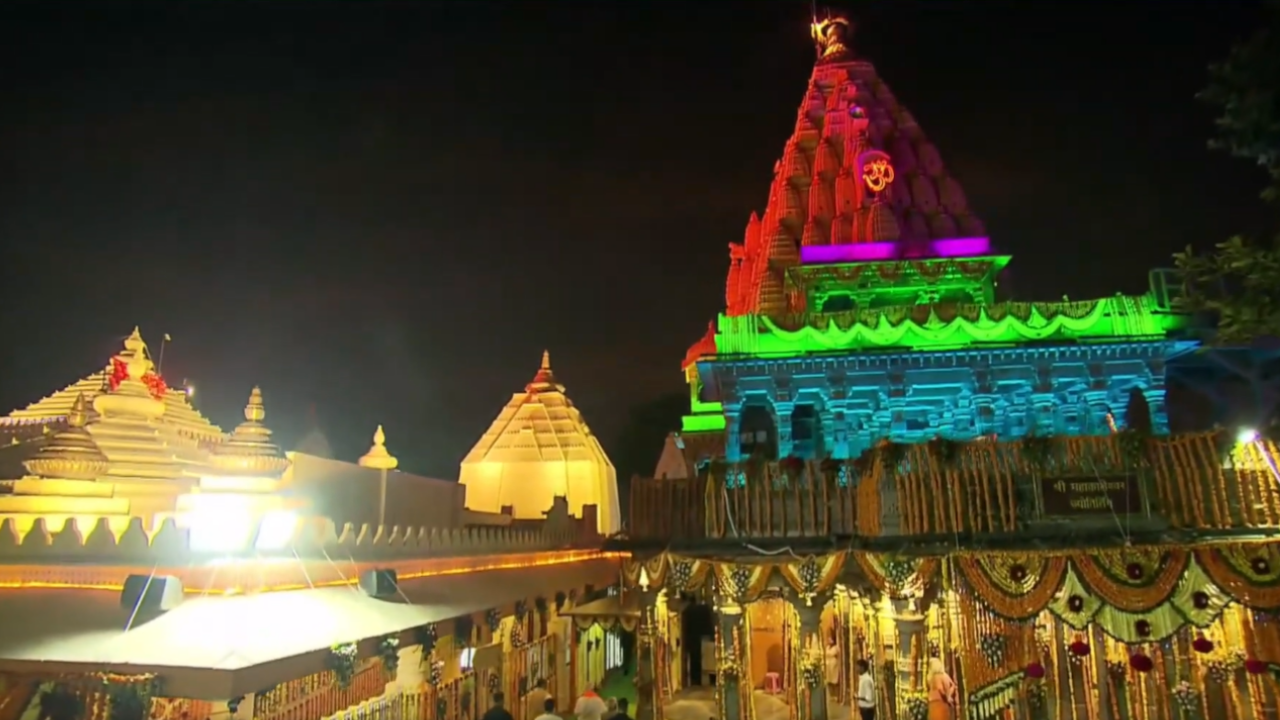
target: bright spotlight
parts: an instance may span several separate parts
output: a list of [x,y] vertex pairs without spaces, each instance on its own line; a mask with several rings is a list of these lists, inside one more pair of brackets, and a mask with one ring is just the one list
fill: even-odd
[[1243,428],[1238,431],[1237,438],[1238,443],[1244,444],[1253,442],[1259,439],[1259,436],[1257,431],[1251,428]]
[[298,516],[292,511],[273,511],[265,514],[261,521],[255,543],[255,549],[265,551],[283,550],[293,538],[298,524]]

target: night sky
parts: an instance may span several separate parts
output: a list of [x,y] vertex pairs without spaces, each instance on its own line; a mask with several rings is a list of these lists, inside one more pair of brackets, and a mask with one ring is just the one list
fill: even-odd
[[[558,375],[608,448],[615,444],[629,407],[681,388],[680,359],[722,306],[728,242],[741,240],[749,212],[763,209],[772,169],[792,128],[813,59],[807,2],[285,2],[44,2],[0,4],[0,293],[0,408],[18,407],[101,367],[135,324],[156,350],[169,332],[164,371],[170,382],[192,379],[201,411],[230,428],[254,383],[264,388],[270,425],[287,446],[305,429],[310,405],[339,456],[354,460],[379,422],[405,469],[447,478],[508,397],[528,381],[547,347]],[[852,47],[872,62],[935,143],[999,247],[1015,256],[1013,284],[1020,296],[1054,299],[1144,290],[1148,270],[1188,243],[1206,247],[1233,233],[1262,227],[1261,173],[1248,163],[1206,150],[1212,112],[1194,101],[1207,67],[1259,21],[1254,2],[1076,3],[893,1],[846,4],[858,26]]]

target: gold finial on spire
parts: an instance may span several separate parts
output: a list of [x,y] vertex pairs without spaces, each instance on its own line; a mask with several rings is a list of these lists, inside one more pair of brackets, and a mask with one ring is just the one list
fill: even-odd
[[260,387],[256,386],[252,388],[248,403],[244,410],[244,416],[246,421],[256,423],[261,423],[265,418],[265,408]]
[[526,387],[526,392],[545,392],[553,390],[557,390],[564,391],[563,387],[557,384],[551,366],[549,350],[544,350],[540,367],[532,381]]
[[288,467],[289,461],[280,452],[278,447],[270,441],[271,431],[262,422],[265,418],[265,406],[260,388],[255,386],[252,390],[244,412],[245,421],[238,425],[226,440],[214,449],[210,462],[212,466],[227,475],[270,477],[278,476]]
[[819,63],[825,63],[845,61],[852,59],[852,52],[846,43],[850,42],[853,31],[853,24],[843,15],[834,14],[828,9],[825,19],[819,21],[816,16],[811,26],[811,34],[817,50]]
[[378,425],[373,436],[373,443],[369,451],[358,460],[358,464],[362,467],[384,470],[392,470],[398,466],[398,459],[391,455],[385,447],[385,434],[382,426]]
[[136,354],[140,351],[145,351],[147,347],[141,336],[139,327],[137,325],[124,343],[125,350],[130,354]]
[[67,416],[68,428],[54,434],[36,454],[23,463],[28,472],[41,478],[73,480],[94,480],[106,474],[109,468],[108,458],[101,451],[90,434],[85,428],[88,422],[88,404],[83,393],[80,393]]
[[88,403],[83,393],[79,393],[76,398],[70,411],[67,416],[67,422],[69,427],[78,429],[86,426],[88,419]]

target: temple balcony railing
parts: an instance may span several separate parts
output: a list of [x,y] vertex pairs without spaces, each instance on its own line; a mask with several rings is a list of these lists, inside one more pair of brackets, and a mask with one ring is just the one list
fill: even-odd
[[250,522],[229,518],[219,525],[194,524],[184,527],[170,517],[149,531],[140,517],[29,519],[4,518],[0,523],[0,589],[24,587],[118,589],[128,575],[159,575],[177,578],[188,592],[226,594],[355,584],[362,574],[372,570],[393,572],[401,581],[440,577],[468,572],[548,566],[608,558],[595,522],[555,516],[523,527],[482,527],[422,528],[347,524],[339,528],[329,519],[300,516],[290,512],[271,512]]
[[1240,443],[1223,435],[1205,434],[1152,438],[1124,432],[1102,437],[1025,438],[1017,441],[934,442],[910,445],[884,443],[855,461],[719,463],[697,478],[674,480],[633,479],[627,539],[629,543],[694,545],[703,541],[848,538],[840,542],[1017,542],[1057,536],[1113,536],[1124,541],[1136,536],[1168,539],[1280,532],[1280,477],[1277,447],[1261,439]]

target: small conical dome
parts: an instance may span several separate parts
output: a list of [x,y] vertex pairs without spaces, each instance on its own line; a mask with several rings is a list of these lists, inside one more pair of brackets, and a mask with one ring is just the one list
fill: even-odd
[[108,459],[101,451],[85,427],[88,420],[88,405],[82,392],[77,398],[67,417],[68,428],[57,433],[31,458],[23,463],[27,471],[42,478],[81,480],[94,480],[106,474],[109,468]]
[[214,450],[209,464],[225,474],[260,477],[271,477],[279,475],[288,467],[289,461],[281,453],[278,447],[270,441],[271,431],[263,424],[265,409],[260,388],[254,387],[244,411],[245,421],[236,428],[228,439]]
[[363,467],[384,470],[392,470],[398,466],[398,459],[391,455],[385,447],[385,436],[382,426],[378,425],[373,438],[373,443],[369,451],[358,460],[358,464]]

